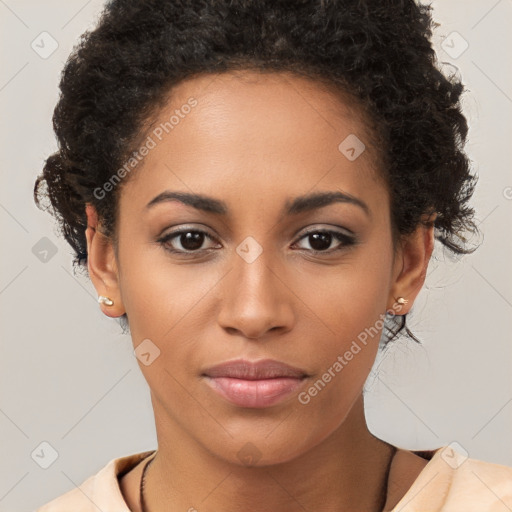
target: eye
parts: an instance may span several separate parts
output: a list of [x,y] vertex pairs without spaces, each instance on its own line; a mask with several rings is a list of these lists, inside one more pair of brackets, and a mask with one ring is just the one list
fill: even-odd
[[[214,242],[216,240],[205,231],[199,229],[184,228],[168,233],[156,241],[166,250],[172,253],[185,255],[204,252],[210,249],[218,248],[219,244],[209,247],[204,248],[203,246],[206,241]],[[356,243],[355,237],[338,231],[322,229],[318,229],[309,231],[300,238],[299,242],[303,240],[307,241],[311,248],[299,247],[315,254],[329,254],[346,248]],[[332,249],[333,242],[338,244]]]
[[[309,244],[311,248],[309,251],[315,253],[332,253],[353,245],[356,243],[355,237],[338,231],[330,230],[316,230],[314,231],[310,231],[300,238],[299,240],[306,240]],[[331,247],[333,242],[338,244],[334,249]]]
[[203,251],[208,249],[201,248],[206,240],[213,241],[215,240],[206,231],[195,229],[188,229],[182,229],[167,234],[157,240],[165,249],[173,253],[180,253],[185,254]]

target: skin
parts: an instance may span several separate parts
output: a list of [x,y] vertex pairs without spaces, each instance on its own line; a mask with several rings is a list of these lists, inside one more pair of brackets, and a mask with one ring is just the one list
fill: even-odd
[[[150,388],[158,440],[158,452],[146,475],[145,510],[258,511],[284,510],[336,510],[388,510],[403,496],[426,462],[412,453],[398,457],[385,495],[387,471],[393,457],[393,447],[372,435],[365,422],[362,390],[377,354],[379,335],[369,337],[367,343],[308,404],[299,403],[298,394],[312,386],[365,329],[379,324],[378,320],[402,296],[410,301],[399,312],[407,314],[423,284],[434,243],[433,227],[422,226],[392,247],[389,193],[379,174],[377,148],[373,145],[364,119],[354,105],[315,82],[286,73],[261,74],[250,71],[193,77],[174,88],[168,106],[159,112],[153,127],[166,120],[192,96],[199,102],[155,147],[121,188],[117,247],[103,234],[93,206],[87,206],[88,272],[99,295],[110,296],[115,305],[100,307],[111,318],[127,313],[134,347],[149,338],[161,351],[150,365],[138,364]],[[291,397],[263,410],[236,407],[211,390],[201,375],[206,367],[240,357],[252,360],[272,358],[303,369],[310,375]],[[354,204],[338,202],[295,215],[282,215],[285,203],[300,195],[322,191],[343,191],[365,202],[371,214]],[[200,193],[224,201],[230,212],[224,216],[198,210],[174,200],[147,209],[145,205],[164,190]],[[211,234],[191,257],[171,254],[156,240],[181,226]],[[335,237],[324,253],[313,254],[314,241],[303,233],[310,228],[354,231],[358,243],[344,247]],[[142,463],[122,478],[121,489],[131,510],[139,511],[138,493]],[[351,133],[366,144],[366,151],[350,162],[337,147]],[[251,264],[241,258],[235,249],[250,235],[264,250]],[[248,442],[255,455],[252,464],[243,463],[237,454]],[[191,247],[179,236],[166,243],[177,250]]]

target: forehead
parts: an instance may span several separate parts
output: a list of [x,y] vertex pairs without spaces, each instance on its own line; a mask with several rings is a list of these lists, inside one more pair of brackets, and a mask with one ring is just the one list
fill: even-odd
[[181,82],[170,91],[168,102],[155,116],[146,131],[148,151],[127,183],[125,199],[145,204],[164,189],[175,189],[205,193],[211,195],[232,195],[234,199],[249,190],[254,192],[248,200],[257,198],[300,195],[318,185],[322,189],[343,189],[354,195],[361,194],[370,187],[382,189],[378,166],[378,156],[360,109],[346,96],[338,94],[317,82],[288,73],[261,73],[254,70],[201,75]]

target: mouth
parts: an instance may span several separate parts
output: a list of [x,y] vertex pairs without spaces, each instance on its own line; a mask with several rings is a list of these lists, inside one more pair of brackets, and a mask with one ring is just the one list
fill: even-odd
[[244,360],[229,361],[205,370],[202,375],[212,390],[231,403],[239,407],[258,408],[265,408],[280,402],[295,392],[309,376],[306,371],[278,361],[268,359],[255,362]]

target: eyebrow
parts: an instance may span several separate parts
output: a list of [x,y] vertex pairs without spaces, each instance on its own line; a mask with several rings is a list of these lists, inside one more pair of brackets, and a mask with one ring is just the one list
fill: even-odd
[[[318,192],[296,197],[292,200],[288,199],[285,203],[284,212],[285,215],[296,215],[308,211],[327,206],[334,203],[345,203],[352,204],[359,207],[369,216],[371,216],[370,209],[366,203],[360,199],[349,194],[337,191],[330,191],[326,192]],[[220,200],[200,194],[181,192],[173,192],[168,190],[159,194],[148,203],[145,208],[146,211],[161,203],[177,201],[190,206],[196,209],[215,214],[222,215],[227,215],[230,211],[226,203]]]

